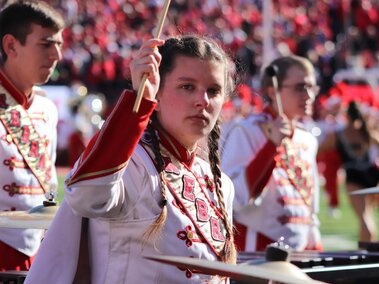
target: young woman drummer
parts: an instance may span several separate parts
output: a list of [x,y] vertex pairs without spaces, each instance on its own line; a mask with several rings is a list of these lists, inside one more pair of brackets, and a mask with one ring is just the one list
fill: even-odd
[[[232,205],[234,194],[232,182],[220,170],[218,152],[219,125],[218,119],[224,100],[232,90],[230,61],[224,51],[212,40],[195,36],[184,36],[163,41],[156,39],[146,41],[132,60],[131,71],[133,90],[128,90],[123,93],[112,113],[100,131],[93,139],[66,179],[65,199],[43,242],[43,247],[26,279],[26,283],[72,283],[78,266],[80,237],[82,216],[88,218],[88,236],[84,240],[89,249],[88,260],[90,271],[91,283],[197,283],[226,281],[219,278],[150,261],[143,257],[157,254],[183,256],[234,263],[236,259],[232,229]],[[142,77],[147,73],[148,77],[139,112],[133,114],[132,109]],[[204,138],[208,139],[209,163],[198,156],[198,142]]]

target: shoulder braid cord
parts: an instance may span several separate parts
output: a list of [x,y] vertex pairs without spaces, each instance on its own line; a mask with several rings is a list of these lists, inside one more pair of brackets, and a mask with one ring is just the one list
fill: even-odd
[[221,256],[222,261],[228,263],[236,263],[237,254],[236,249],[234,243],[233,231],[233,227],[229,220],[228,215],[225,204],[222,190],[221,173],[220,164],[219,147],[220,129],[219,122],[218,119],[215,125],[208,137],[209,161],[214,180],[215,186],[215,191],[217,195],[220,206],[221,211],[227,232],[227,238],[223,254]]

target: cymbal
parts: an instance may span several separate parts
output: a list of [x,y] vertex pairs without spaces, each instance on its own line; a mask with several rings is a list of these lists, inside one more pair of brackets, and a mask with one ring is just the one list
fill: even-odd
[[27,228],[34,229],[49,229],[50,224],[54,217],[57,210],[58,210],[59,206],[50,206],[40,205],[30,209],[29,211],[8,211],[0,212],[0,227],[11,228],[23,229]]
[[230,277],[236,280],[252,283],[258,279],[256,278],[271,280],[291,284],[319,284],[324,282],[317,281],[312,279],[299,268],[292,264],[286,261],[282,261],[262,262],[263,263],[253,265],[245,264],[236,265],[224,263],[219,261],[212,261],[201,259],[187,257],[171,256],[149,256],[145,258],[152,260],[184,268],[193,269],[208,274]]
[[363,189],[350,192],[350,195],[363,195],[374,194],[378,194],[379,192],[379,187],[370,187],[372,188],[367,188]]

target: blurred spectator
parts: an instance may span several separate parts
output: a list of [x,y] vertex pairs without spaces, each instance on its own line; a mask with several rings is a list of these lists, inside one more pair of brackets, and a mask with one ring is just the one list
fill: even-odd
[[221,116],[222,122],[221,129],[220,148],[222,152],[224,142],[228,135],[229,131],[235,123],[253,113],[258,113],[262,110],[263,102],[261,98],[254,94],[252,88],[245,84],[240,84],[236,87],[235,96],[225,103],[222,110]]
[[338,188],[339,184],[338,177],[338,173],[341,167],[341,159],[338,151],[334,148],[324,150],[322,147],[327,136],[340,130],[344,125],[340,118],[341,97],[336,96],[319,96],[319,97],[315,106],[316,112],[315,110],[314,120],[320,132],[316,136],[320,145],[317,157],[317,161],[319,166],[319,172],[324,178],[325,183],[324,187],[328,197],[328,213],[331,217],[338,218],[341,213],[338,208],[340,204]]
[[[336,149],[338,152],[342,161],[342,166],[345,171],[346,179],[345,177],[346,189],[348,193],[352,191],[377,186],[379,181],[379,143],[372,134],[372,131],[367,123],[368,119],[367,115],[371,112],[367,104],[359,102],[350,101],[346,110],[346,126],[342,129],[329,134],[324,142],[323,149],[326,150]],[[361,196],[355,196],[349,195],[350,201],[359,221],[359,241],[372,241],[376,240],[376,229],[372,214],[373,204],[373,195]]]
[[[71,169],[71,167],[73,167],[76,161],[84,150],[87,144],[83,131],[74,123],[74,125],[73,129],[68,138],[68,148],[67,146],[68,154],[68,163]],[[82,102],[78,101],[71,106],[72,116],[74,121],[78,114],[80,105],[81,103]]]
[[73,128],[71,133],[68,138],[68,152],[69,166],[72,167],[83,151],[91,138],[101,127],[104,121],[103,117],[106,110],[106,102],[103,94],[86,94],[77,97],[71,102],[72,120],[72,124]]

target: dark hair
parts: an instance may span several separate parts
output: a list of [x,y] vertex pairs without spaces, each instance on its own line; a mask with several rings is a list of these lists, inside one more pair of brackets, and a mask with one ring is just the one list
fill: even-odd
[[265,100],[271,101],[267,94],[267,88],[271,87],[273,86],[272,77],[270,70],[274,69],[275,71],[278,83],[278,88],[280,89],[282,85],[284,80],[288,77],[288,70],[294,66],[298,67],[302,69],[309,74],[315,73],[314,67],[310,61],[306,58],[294,55],[289,55],[291,56],[286,56],[280,57],[272,61],[263,71],[261,78],[261,86],[263,95]]
[[[216,42],[209,38],[194,36],[191,35],[178,38],[171,38],[167,40],[163,46],[158,48],[162,56],[162,60],[159,69],[161,80],[161,89],[164,85],[165,81],[165,76],[175,68],[176,60],[177,56],[184,56],[203,59],[201,60],[214,60],[225,65],[225,95],[228,96],[234,91],[234,81],[232,64],[228,56]],[[227,239],[224,250],[221,256],[222,261],[232,263],[236,263],[236,252],[234,244],[233,227],[229,219],[224,200],[223,193],[221,189],[221,174],[219,152],[219,148],[220,128],[218,120],[208,137],[208,148],[209,154],[208,158],[213,176],[216,192],[227,233]],[[148,126],[148,130],[153,142],[153,149],[155,156],[155,160],[161,179],[163,185],[161,189],[163,202],[162,203],[162,212],[145,236],[149,237],[155,234],[159,230],[166,220],[167,214],[166,200],[164,184],[164,163],[160,152],[158,139],[154,130],[154,128],[151,124],[157,123],[155,115],[152,119]]]
[[161,89],[164,85],[166,75],[172,71],[176,67],[175,63],[178,56],[183,56],[197,58],[204,60],[213,60],[222,63],[225,67],[225,95],[230,96],[234,92],[235,84],[235,72],[234,65],[225,51],[218,45],[216,41],[211,38],[205,37],[201,37],[194,35],[186,35],[179,37],[174,37],[166,40],[164,45],[159,47],[159,51],[162,55],[162,59],[160,64],[159,71],[161,79]]
[[46,28],[50,28],[58,32],[64,28],[64,21],[60,14],[52,7],[45,2],[41,1],[25,0],[18,0],[10,3],[0,12],[0,50],[2,55],[3,61],[6,61],[7,56],[3,49],[2,40],[5,35],[10,34],[14,36],[21,44],[25,44],[26,39],[28,34],[32,33],[32,24],[36,24]]
[[370,134],[368,129],[366,123],[365,119],[357,103],[353,101],[351,101],[348,105],[347,112],[347,116],[351,122],[351,123],[358,122],[360,126],[359,131],[362,135],[367,143],[371,142],[370,141]]

